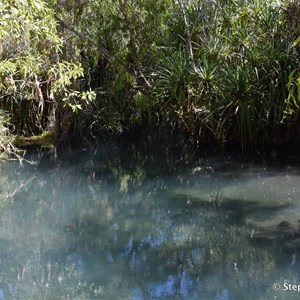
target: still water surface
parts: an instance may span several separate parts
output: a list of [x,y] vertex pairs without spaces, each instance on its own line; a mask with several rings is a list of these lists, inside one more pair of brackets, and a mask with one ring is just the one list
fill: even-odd
[[[211,299],[215,300],[244,299],[300,299],[300,293],[290,290],[284,291],[289,284],[300,284],[300,235],[298,225],[300,217],[300,169],[294,164],[256,163],[225,155],[201,158],[185,166],[166,156],[162,157],[139,150],[132,145],[121,146],[113,143],[91,150],[66,151],[56,158],[48,154],[36,154],[29,158],[39,163],[31,165],[25,162],[22,168],[16,161],[0,165],[0,299],[40,300],[47,299],[129,299],[133,300],[152,299]],[[279,283],[280,291],[274,291],[273,283]]]

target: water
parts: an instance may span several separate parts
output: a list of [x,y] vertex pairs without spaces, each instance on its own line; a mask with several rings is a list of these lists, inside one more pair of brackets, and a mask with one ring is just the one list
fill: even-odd
[[50,154],[37,154],[30,158],[40,163],[32,165],[25,163],[21,168],[17,162],[9,162],[1,165],[0,194],[0,299],[42,299],[129,299],[133,300],[152,299],[211,299],[215,300],[248,299],[299,299],[300,295],[293,284],[300,285],[300,235],[298,225],[300,206],[300,169],[294,164],[274,164],[248,162],[236,157],[222,156],[202,158],[189,165],[183,166],[166,152],[162,156],[154,152],[143,151],[130,144],[125,146],[110,143],[91,150],[66,151],[56,159]]

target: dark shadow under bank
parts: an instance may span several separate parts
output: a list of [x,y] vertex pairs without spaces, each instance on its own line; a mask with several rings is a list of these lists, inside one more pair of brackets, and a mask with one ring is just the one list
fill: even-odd
[[202,164],[216,158],[220,161],[237,161],[256,164],[257,163],[280,167],[285,167],[287,165],[300,166],[300,143],[287,143],[262,145],[256,149],[249,147],[242,147],[237,143],[197,142],[192,141],[173,131],[159,130],[150,134],[139,134],[129,133],[121,135],[103,135],[96,138],[83,139],[69,138],[55,146],[45,149],[35,145],[26,147],[27,155],[27,159],[32,155],[46,161],[54,163],[58,160],[64,160],[64,156],[70,153],[78,153],[73,157],[76,160],[77,155],[98,153],[100,149],[107,149],[107,159],[110,160],[114,157],[121,163],[128,164],[140,157],[146,158],[147,162],[155,164],[157,162],[169,172],[179,168],[196,165],[201,161]]
[[177,126],[162,122],[151,126],[147,123],[143,123],[129,128],[121,134],[100,131],[92,134],[83,124],[81,132],[73,126],[62,137],[59,133],[60,130],[45,132],[39,136],[35,136],[28,138],[23,138],[22,143],[16,144],[17,146],[28,149],[29,151],[41,148],[49,148],[42,152],[49,153],[55,157],[65,151],[70,151],[76,149],[87,149],[93,151],[99,147],[110,144],[118,144],[129,151],[125,154],[130,156],[135,151],[165,159],[168,164],[173,166],[194,164],[199,158],[203,159],[215,156],[233,156],[243,161],[251,162],[282,163],[300,163],[300,133],[298,129],[294,128],[288,129],[285,127],[278,130],[272,138],[272,143],[265,140],[258,140],[253,145],[247,144],[243,145],[238,140],[237,133],[233,131],[231,135],[231,140],[221,142],[214,139],[210,136],[203,134],[203,137],[199,137],[186,130],[181,129]]
[[133,148],[140,152],[161,158],[165,158],[168,163],[174,165],[187,165],[192,164],[200,158],[204,159],[215,156],[233,156],[243,161],[252,162],[275,163],[293,163],[300,164],[300,140],[291,141],[274,143],[266,143],[264,142],[258,143],[254,146],[242,146],[240,143],[232,141],[228,142],[221,142],[210,140],[199,140],[184,133],[182,131],[165,127],[158,127],[149,131],[134,130],[118,135],[108,134],[104,134],[93,137],[89,136],[85,138],[79,138],[74,135],[70,136],[59,143],[56,150],[60,153],[68,149],[81,148],[94,149],[102,145],[114,143],[120,145],[124,149],[128,149],[127,155],[132,155]]

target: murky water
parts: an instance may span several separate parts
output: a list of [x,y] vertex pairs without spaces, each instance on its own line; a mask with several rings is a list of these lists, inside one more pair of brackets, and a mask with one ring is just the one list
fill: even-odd
[[0,165],[0,299],[73,299],[211,299],[215,300],[244,299],[300,299],[300,293],[294,290],[300,282],[300,232],[298,226],[300,207],[300,169],[295,165],[257,164],[226,156],[213,157],[199,160],[185,167],[176,167],[176,163],[169,158],[162,160],[154,154],[150,155],[129,145],[124,150],[117,145],[111,144],[92,150],[67,151],[56,159],[43,155],[35,166],[25,163],[21,168],[16,161]]

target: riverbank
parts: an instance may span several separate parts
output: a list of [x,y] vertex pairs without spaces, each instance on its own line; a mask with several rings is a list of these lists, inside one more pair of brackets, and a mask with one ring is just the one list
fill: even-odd
[[39,0],[15,0],[13,6],[4,2],[0,9],[6,20],[2,25],[0,60],[0,109],[10,115],[12,134],[25,137],[40,136],[45,131],[55,128],[57,142],[73,139],[80,140],[114,134],[118,135],[140,131],[149,133],[159,127],[166,127],[181,133],[179,138],[192,143],[220,143],[239,144],[244,149],[260,149],[265,145],[298,143],[300,139],[299,90],[300,30],[298,25],[300,18],[299,0],[280,0],[184,1],[159,0],[153,5],[152,0],[143,0],[139,5],[133,0],[116,2],[111,0],[101,4],[97,2],[78,3],[72,7],[65,3],[59,5]]

